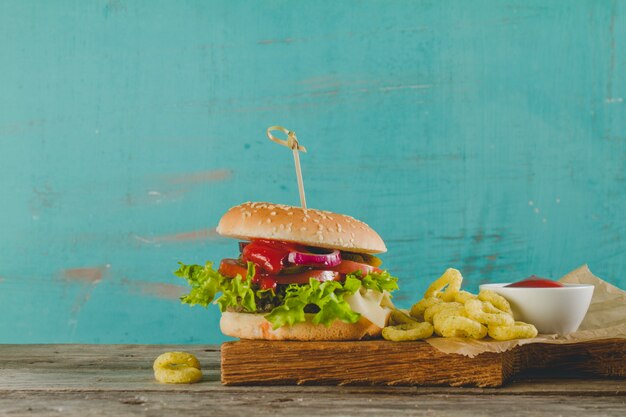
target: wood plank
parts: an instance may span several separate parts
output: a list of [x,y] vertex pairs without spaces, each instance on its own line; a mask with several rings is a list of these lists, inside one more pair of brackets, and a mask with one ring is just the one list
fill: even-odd
[[[177,345],[0,345],[0,392],[19,391],[79,391],[208,392],[226,392],[234,395],[252,390],[289,393],[295,395],[306,393],[313,394],[324,392],[330,389],[349,395],[356,393],[407,395],[411,396],[437,394],[456,395],[466,393],[477,395],[510,394],[547,395],[626,395],[626,385],[623,380],[611,379],[554,379],[558,374],[541,375],[541,379],[537,379],[533,369],[507,386],[496,390],[479,388],[451,389],[447,387],[414,387],[358,386],[330,387],[320,386],[242,387],[222,386],[219,381],[220,354],[218,346],[187,345],[183,346]],[[200,384],[175,386],[159,384],[154,381],[151,367],[153,359],[161,353],[173,350],[185,350],[197,355],[203,367],[204,379]]]
[[[203,411],[215,415],[303,415],[315,416],[342,415],[351,416],[458,415],[501,415],[504,408],[508,415],[522,416],[544,414],[579,416],[617,416],[623,414],[626,398],[626,382],[622,379],[535,379],[531,373],[503,388],[471,388],[388,386],[226,386],[219,383],[219,350],[217,346],[143,345],[0,345],[0,416],[29,415],[97,416],[120,415],[152,415],[156,416]],[[205,377],[200,383],[191,385],[165,385],[154,382],[151,366],[153,359],[163,351],[184,350],[196,354],[205,370]]]
[[408,415],[429,416],[502,416],[505,409],[507,416],[563,415],[572,416],[622,416],[626,402],[624,396],[581,396],[573,397],[565,395],[534,397],[510,395],[492,395],[478,396],[465,394],[455,395],[397,396],[392,393],[373,395],[367,392],[346,394],[329,389],[321,393],[300,393],[295,395],[277,391],[269,393],[263,390],[250,389],[232,394],[225,392],[214,393],[184,392],[12,392],[0,395],[0,416],[30,415],[63,416],[121,416],[148,415],[159,416],[202,413],[223,416],[273,416],[296,415],[319,416],[337,415],[350,416],[404,416]]
[[244,340],[222,344],[221,382],[230,385],[282,384],[371,385],[436,385],[494,387],[502,386],[512,376],[527,369],[561,371],[580,377],[587,375],[626,377],[626,339],[611,339],[566,345],[535,344],[522,346],[504,353],[485,353],[473,358],[457,355],[444,354],[423,341],[399,343],[380,340],[351,342],[280,342]]
[[489,353],[481,355],[472,360],[460,355],[446,355],[424,342],[397,343],[384,341],[334,342],[279,342],[246,340],[222,344],[222,383],[227,385],[250,384],[299,384],[352,385],[472,385],[482,387],[500,386],[513,374],[513,355]]
[[521,369],[529,369],[547,372],[558,372],[580,377],[586,375],[620,377],[626,377],[626,339],[607,339],[580,343],[559,345],[551,344],[533,344],[524,346],[518,351]]

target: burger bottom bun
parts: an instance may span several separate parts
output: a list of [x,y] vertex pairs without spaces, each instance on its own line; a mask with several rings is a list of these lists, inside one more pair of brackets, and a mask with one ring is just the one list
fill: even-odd
[[369,339],[380,336],[382,329],[361,316],[358,322],[351,324],[336,320],[328,327],[321,324],[313,324],[311,320],[314,314],[307,314],[307,321],[303,323],[297,323],[291,326],[284,326],[274,330],[271,323],[266,320],[262,314],[223,312],[220,322],[220,326],[222,333],[228,336],[244,339],[315,341],[334,341]]

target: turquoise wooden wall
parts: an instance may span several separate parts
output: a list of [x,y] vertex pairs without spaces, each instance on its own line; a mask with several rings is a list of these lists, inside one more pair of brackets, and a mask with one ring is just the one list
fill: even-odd
[[481,282],[514,280],[533,273],[557,277],[586,262],[596,274],[617,285],[626,287],[626,1],[575,1],[515,0],[489,1],[64,1],[2,0],[0,10],[0,342],[212,343],[224,340],[218,329],[218,309],[188,308],[177,303],[183,287],[171,273],[179,260],[200,263],[236,254],[237,243],[215,235],[216,222],[228,207],[249,200],[299,204],[290,153],[265,139],[264,128],[277,123],[295,130],[308,151],[302,161],[309,206],[357,215],[377,229],[389,245],[384,264],[402,279],[397,304],[405,307],[418,298],[427,283],[451,265],[461,269],[471,290]]

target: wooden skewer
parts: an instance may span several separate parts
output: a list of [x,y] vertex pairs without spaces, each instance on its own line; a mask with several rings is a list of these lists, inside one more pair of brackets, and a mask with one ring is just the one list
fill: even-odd
[[[300,164],[299,151],[307,152],[306,148],[299,144],[295,132],[289,130],[281,126],[272,126],[267,129],[267,135],[270,140],[274,142],[287,147],[291,149],[293,153],[294,162],[301,204],[302,208],[307,209],[306,200],[304,187]],[[270,133],[277,130],[284,132],[287,136],[287,140],[278,139]]]

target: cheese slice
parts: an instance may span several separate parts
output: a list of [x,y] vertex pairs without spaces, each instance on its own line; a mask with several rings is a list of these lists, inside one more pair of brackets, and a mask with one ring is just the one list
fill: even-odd
[[392,306],[389,296],[387,292],[382,293],[361,287],[357,292],[344,298],[354,312],[358,313],[380,328],[386,327]]

